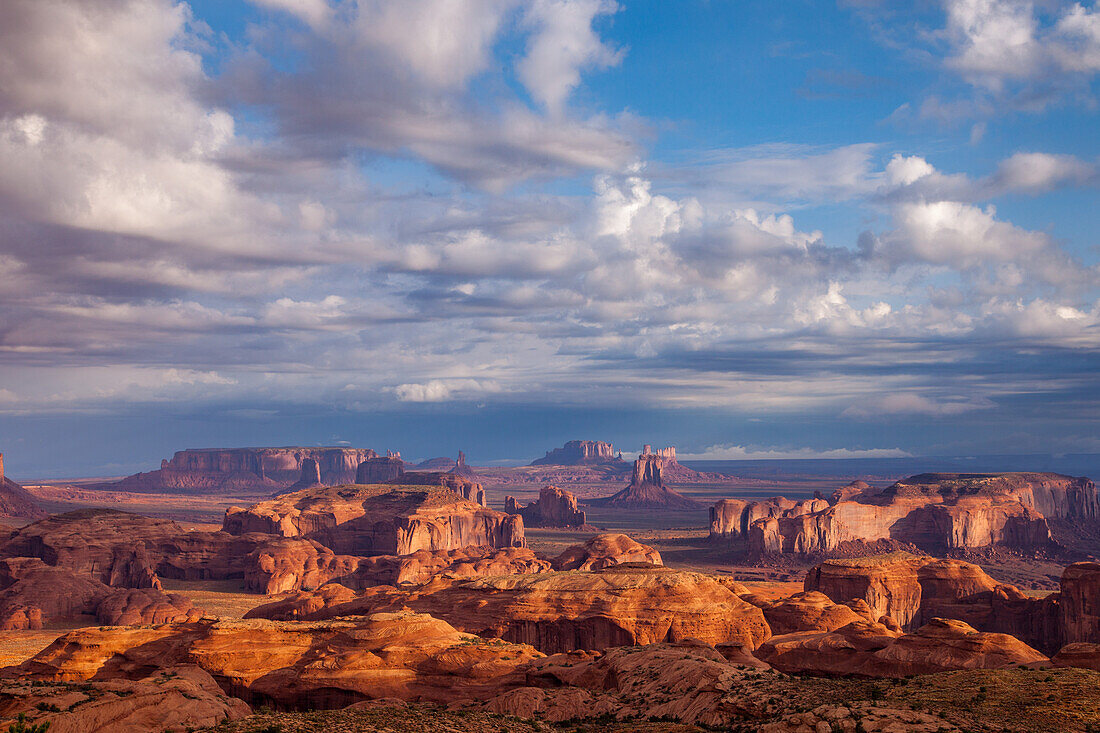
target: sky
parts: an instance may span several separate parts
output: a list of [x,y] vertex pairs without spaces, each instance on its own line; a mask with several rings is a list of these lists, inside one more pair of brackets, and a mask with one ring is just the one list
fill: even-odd
[[13,476],[113,475],[148,469],[179,448],[268,445],[349,445],[399,450],[410,459],[467,452],[473,463],[528,459],[572,438],[611,440],[628,453],[646,443],[671,444],[695,458],[837,457],[1100,452],[1100,3],[1051,0],[786,0],[190,0],[5,0],[0,6],[0,449]]

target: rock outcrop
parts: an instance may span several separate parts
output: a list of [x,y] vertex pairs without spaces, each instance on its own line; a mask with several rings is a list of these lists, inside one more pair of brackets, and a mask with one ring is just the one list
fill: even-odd
[[320,468],[318,462],[312,458],[305,458],[302,462],[300,479],[289,487],[288,491],[298,491],[322,486]]
[[227,510],[223,530],[233,535],[255,532],[286,537],[301,537],[315,540],[336,553],[351,555],[405,555],[421,550],[449,550],[472,546],[485,546],[495,548],[525,546],[522,519],[464,500],[452,490],[431,486],[379,485],[370,486],[346,485],[289,493],[244,509],[233,507]]
[[455,550],[439,551],[421,550],[405,556],[387,555],[364,557],[337,554],[314,540],[274,537],[249,555],[245,580],[247,589],[254,592],[268,594],[317,589],[330,582],[358,590],[379,585],[424,584],[433,577],[460,578],[544,572],[551,570],[551,562],[537,558],[528,548],[509,548],[469,547]]
[[[458,628],[482,636],[529,644],[548,654],[580,649],[599,649],[693,639],[716,645],[731,645],[753,650],[771,634],[762,612],[709,576],[689,572],[647,567],[619,566],[596,572],[560,572],[458,581],[437,580],[410,591],[384,587],[370,588],[348,602],[338,593],[330,604],[321,593],[302,593],[286,601],[253,609],[248,615],[255,617],[325,619],[407,608],[443,619]],[[312,609],[303,615],[300,608]]]
[[303,463],[308,459],[316,462],[319,470],[319,483],[325,485],[347,484],[355,481],[358,467],[363,461],[379,457],[372,449],[287,447],[282,448],[192,449],[177,452],[171,460],[163,460],[159,470],[135,474],[115,483],[91,487],[138,492],[205,493],[227,493],[237,491],[275,492],[285,490],[302,479]]
[[114,588],[92,577],[61,567],[50,566],[37,558],[8,558],[0,561],[0,630],[40,629],[49,624],[77,620],[90,621],[93,617],[101,623],[119,625],[195,620],[202,615],[185,596],[166,594],[158,588]]
[[435,486],[447,488],[468,501],[487,507],[488,505],[483,485],[479,483],[454,473],[428,472],[407,472],[386,483],[398,485]]
[[[911,556],[900,553],[892,556],[827,561],[807,571],[805,590],[821,592],[837,603],[857,598],[867,603],[873,618],[887,617],[906,629],[914,629],[937,617],[961,620],[983,631],[1009,634],[1046,653],[1052,653],[1067,641],[1086,640],[1074,636],[1074,625],[1079,619],[1078,634],[1095,633],[1100,639],[1100,627],[1077,607],[1073,600],[1066,602],[1066,591],[1046,598],[1031,598],[1013,586],[998,583],[977,566],[960,561]],[[1071,566],[1067,568],[1069,595],[1075,595],[1076,573],[1089,574]],[[1080,594],[1084,603],[1090,603],[1093,591],[1082,588]]]
[[577,500],[574,494],[554,486],[546,486],[541,489],[539,501],[530,503],[525,507],[521,507],[513,496],[505,497],[505,511],[510,514],[518,514],[522,516],[526,527],[580,527],[586,524],[586,513],[578,508]]
[[145,625],[178,622],[194,622],[202,618],[204,612],[193,605],[190,599],[180,594],[166,593],[157,589],[143,588],[139,589],[117,589],[101,602],[96,610],[96,617],[101,624],[116,626],[121,625]]
[[1020,665],[1037,664],[1048,661],[1044,655],[1008,634],[980,632],[961,621],[935,618],[912,633],[898,635],[881,624],[864,621],[855,622],[839,629],[826,633],[804,632],[772,637],[757,650],[757,656],[778,670],[789,673],[805,673],[821,675],[855,675],[873,677],[898,677],[963,669],[1002,669]]
[[541,466],[554,465],[567,466],[601,464],[623,462],[621,453],[616,454],[612,444],[601,441],[574,440],[566,443],[561,447],[547,452],[545,456],[532,462],[530,466]]
[[457,631],[443,621],[421,614],[399,612],[315,623],[262,621],[211,621],[122,629],[86,628],[67,633],[23,665],[3,669],[3,676],[30,680],[59,681],[143,677],[156,670],[193,665],[208,673],[225,693],[251,702],[289,709],[337,708],[368,699],[395,698],[441,703],[490,698],[525,680],[519,670],[542,655],[529,646],[488,640]]
[[702,508],[702,504],[686,497],[665,485],[663,475],[666,459],[660,452],[653,453],[649,445],[634,463],[632,477],[629,485],[621,491],[607,498],[588,501],[589,504],[627,509],[657,509],[689,511]]
[[1063,572],[1061,579],[1061,589],[1057,599],[1061,624],[1061,642],[1066,643],[1100,643],[1100,562],[1082,562],[1070,565]]
[[47,513],[30,492],[4,475],[4,466],[3,453],[0,453],[0,517],[35,519],[45,517]]
[[558,556],[551,561],[555,570],[574,570],[585,571],[598,570],[630,563],[639,563],[657,566],[663,565],[660,553],[652,547],[637,542],[625,534],[612,534],[597,535],[583,543],[569,547]]
[[1041,548],[1052,543],[1047,518],[1087,520],[1097,517],[1099,502],[1093,481],[1047,473],[1009,473],[1001,474],[920,474],[880,490],[859,482],[837,492],[830,506],[819,500],[797,503],[778,498],[765,502],[719,501],[711,510],[713,537],[748,539],[749,548],[756,553],[827,554],[843,543],[889,540],[911,544],[925,551],[939,553],[953,550],[1001,545],[1023,549]]
[[48,724],[50,733],[119,733],[125,731],[168,731],[203,729],[245,717],[252,712],[243,700],[226,695],[211,675],[192,664],[155,668],[150,674],[131,679],[117,678],[76,683],[48,682],[38,679],[13,679],[0,682],[1,718],[6,731],[9,720],[21,712],[36,724]]
[[370,484],[390,482],[399,479],[405,473],[404,464],[399,453],[389,451],[385,457],[379,457],[369,458],[359,464],[356,473],[355,484]]
[[825,594],[814,591],[808,591],[772,601],[761,600],[758,604],[754,598],[742,597],[761,608],[774,636],[809,631],[830,632],[860,621],[874,621],[871,611],[865,604],[859,605],[854,602],[852,606],[835,603]]

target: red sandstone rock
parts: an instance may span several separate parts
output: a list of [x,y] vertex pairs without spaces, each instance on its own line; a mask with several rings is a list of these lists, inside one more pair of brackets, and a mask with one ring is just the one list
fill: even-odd
[[362,486],[351,485],[315,489],[287,494],[255,505],[246,510],[228,509],[223,525],[225,531],[234,535],[255,532],[316,540],[337,553],[365,555],[372,554],[409,554],[420,549],[447,550],[470,546],[521,547],[525,545],[522,519],[486,508],[464,500],[452,491],[434,487],[390,485]]
[[74,681],[131,677],[189,662],[213,676],[225,693],[283,707],[335,708],[368,699],[395,698],[443,703],[489,698],[524,681],[520,670],[541,655],[529,646],[487,640],[459,632],[444,622],[422,614],[402,612],[323,622],[221,621],[110,629],[88,628],[67,633],[22,666],[5,668],[3,676],[52,681]]
[[[597,572],[560,572],[458,581],[434,581],[412,591],[383,587],[368,589],[351,601],[335,603],[305,616],[313,620],[408,608],[441,618],[461,629],[483,636],[530,644],[547,653],[635,645],[695,638],[710,644],[737,644],[753,649],[771,634],[760,610],[742,600],[713,578],[695,573],[657,568],[620,566]],[[272,604],[251,610],[249,617],[290,618],[302,615],[286,605]],[[296,608],[318,603],[306,593],[298,595]]]
[[703,505],[665,486],[663,476],[666,458],[648,451],[651,446],[646,446],[646,451],[635,461],[630,484],[621,491],[607,498],[588,501],[590,504],[629,509],[658,509],[689,510],[700,509]]
[[868,619],[846,605],[836,604],[827,596],[822,593],[810,591],[796,594],[792,596],[765,603],[761,608],[774,636],[778,635],[809,631],[832,631],[856,622],[864,621]]
[[1041,653],[1009,635],[977,631],[960,620],[933,619],[913,633],[896,636],[884,626],[861,621],[831,632],[821,633],[797,633],[773,637],[757,650],[756,655],[780,671],[828,675],[849,674],[874,677],[891,677],[933,673],[957,669],[999,669],[1048,661]]
[[550,562],[538,558],[528,548],[508,548],[468,547],[455,550],[433,551],[422,550],[403,556],[387,555],[368,557],[337,555],[319,543],[301,538],[274,538],[257,549],[248,558],[249,567],[245,575],[246,587],[253,592],[271,594],[289,591],[312,590],[332,581],[357,590],[378,585],[422,584],[434,577],[458,578],[543,572],[550,570]]
[[488,506],[482,485],[454,473],[424,472],[408,472],[386,483],[409,486],[437,486],[446,488],[469,501],[482,506]]
[[518,514],[523,517],[525,526],[538,527],[580,527],[586,524],[586,513],[578,508],[577,500],[574,494],[554,486],[546,486],[541,489],[539,500],[521,508],[513,497],[505,497],[505,512],[512,514]]
[[1080,562],[1068,566],[1063,572],[1061,580],[1061,590],[1058,601],[1061,611],[1062,641],[1066,643],[1086,642],[1100,643],[1100,562]]
[[1100,644],[1085,642],[1075,642],[1064,645],[1051,659],[1053,666],[1058,667],[1072,667],[1089,669],[1100,671]]
[[548,451],[543,458],[532,461],[531,466],[555,465],[568,466],[622,462],[621,453],[616,455],[612,444],[601,441],[574,440],[565,443],[563,447]]
[[[193,730],[243,718],[252,712],[242,700],[225,695],[211,676],[194,665],[180,665],[157,670],[139,679],[116,679],[86,682],[79,685],[33,681],[9,681],[0,685],[0,701],[4,712],[0,716],[0,724],[5,731],[21,711],[34,723],[48,723],[50,733],[116,733],[130,731]],[[60,708],[62,712],[41,712],[52,707]]]
[[356,471],[355,483],[364,485],[387,482],[397,480],[405,473],[404,465],[399,453],[388,452],[387,456],[383,457],[370,458],[360,463]]
[[195,607],[187,597],[179,594],[168,594],[156,589],[141,588],[143,589],[119,589],[114,591],[101,602],[96,611],[97,618],[100,623],[108,625],[142,625],[198,621],[203,615],[202,610]]
[[637,542],[623,534],[601,534],[593,537],[584,543],[567,548],[562,554],[552,560],[554,570],[579,570],[583,571],[598,570],[627,563],[644,563],[659,566],[663,564],[659,552],[649,546]]
[[0,517],[9,517],[29,519],[35,519],[45,517],[47,513],[32,495],[21,486],[5,476],[4,469],[3,453],[0,453]]
[[38,629],[49,623],[94,614],[101,601],[111,593],[111,588],[96,579],[75,573],[68,569],[48,566],[37,558],[7,558],[0,563],[0,630]]
[[274,492],[286,489],[301,478],[305,459],[314,460],[319,466],[320,483],[327,485],[347,484],[354,481],[359,463],[378,456],[376,452],[368,449],[295,447],[291,448],[193,449],[177,452],[171,460],[162,461],[160,470],[132,475],[117,483],[104,485],[119,490],[142,492],[170,490],[174,493],[226,493],[236,491],[259,491]]

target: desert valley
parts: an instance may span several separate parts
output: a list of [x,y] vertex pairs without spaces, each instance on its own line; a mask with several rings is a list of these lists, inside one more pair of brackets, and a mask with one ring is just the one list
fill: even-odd
[[572,441],[523,468],[482,468],[445,457],[407,464],[398,454],[343,448],[280,448],[180,451],[155,470],[113,480],[20,484],[4,477],[2,507],[8,530],[0,555],[0,716],[59,731],[184,730],[255,731],[434,730],[1088,731],[1100,721],[1100,495],[1091,479],[1050,473],[919,474],[876,487],[859,479],[807,497],[757,496],[766,481],[695,470],[678,462],[674,447],[625,456],[599,441]]

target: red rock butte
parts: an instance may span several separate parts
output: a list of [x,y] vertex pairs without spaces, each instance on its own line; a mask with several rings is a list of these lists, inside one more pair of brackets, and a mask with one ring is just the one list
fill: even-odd
[[612,444],[602,441],[574,440],[566,443],[561,447],[548,451],[544,457],[531,462],[530,466],[545,466],[558,465],[565,466],[615,463],[623,461],[621,453],[616,455]]

